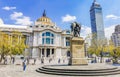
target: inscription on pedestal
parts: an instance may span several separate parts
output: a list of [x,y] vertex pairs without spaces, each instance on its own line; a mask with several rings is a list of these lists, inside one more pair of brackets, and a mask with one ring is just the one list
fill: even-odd
[[71,49],[72,53],[71,51],[72,55],[72,63],[70,64],[75,65],[80,65],[87,64],[87,60],[85,59],[84,46],[84,40],[82,38],[76,37],[72,39],[71,40]]

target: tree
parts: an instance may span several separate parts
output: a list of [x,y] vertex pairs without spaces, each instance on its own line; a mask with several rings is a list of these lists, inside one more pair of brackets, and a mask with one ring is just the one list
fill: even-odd
[[110,39],[109,44],[107,48],[109,49],[107,49],[110,54],[110,57],[114,58],[112,59],[114,64],[115,63],[118,63],[118,59],[120,56],[120,47],[115,47],[112,41]]
[[109,44],[107,45],[105,49],[107,49],[105,50],[110,53],[108,54],[112,57],[114,54],[113,50],[117,49],[116,48],[113,43],[112,40],[109,40]]
[[26,38],[22,35],[23,34],[17,31],[15,31],[11,33],[12,37],[11,44],[11,54],[14,55],[19,54],[23,54],[23,52],[25,49],[26,48],[29,46],[25,45],[25,40]]
[[116,51],[119,58],[120,56],[120,47],[116,47]]
[[8,34],[4,33],[5,32],[0,32],[0,56],[1,54],[0,63],[4,58],[5,60],[5,55],[6,57],[9,53],[9,47],[8,42],[9,44],[8,40],[8,36],[9,38]]
[[101,58],[100,62],[102,62],[103,52],[106,52],[104,50],[107,44],[107,40],[105,39],[99,39],[95,36],[97,35],[95,34],[92,35],[91,45],[88,49],[88,53],[92,55],[95,54],[96,56],[100,56]]
[[88,49],[88,53],[91,54],[96,54],[98,56],[101,54],[99,53],[105,49],[105,47],[104,40],[94,40],[93,39],[92,44]]
[[4,32],[0,32],[0,61],[1,63],[3,59],[5,62],[5,57],[9,55],[12,57],[12,55],[21,54],[23,54],[23,52],[25,49],[26,47],[27,49],[27,45],[25,45],[25,37],[23,37],[22,33],[21,33],[17,31],[14,31],[10,33],[9,34]]

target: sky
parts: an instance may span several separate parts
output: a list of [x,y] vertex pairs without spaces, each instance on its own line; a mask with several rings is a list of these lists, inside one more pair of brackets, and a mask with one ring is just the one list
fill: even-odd
[[[5,24],[12,24],[23,25],[27,25],[34,24],[35,21],[42,16],[43,11],[46,10],[47,17],[48,17],[60,27],[60,28],[65,29],[70,29],[70,24],[74,21],[76,21],[82,24],[82,30],[81,35],[84,36],[85,36],[91,32],[90,15],[89,11],[92,4],[93,0],[0,0],[0,18],[4,23]],[[105,33],[106,37],[110,38],[111,34],[114,32],[114,28],[116,24],[120,24],[120,4],[120,0],[95,0],[102,6],[103,18],[105,30]]]

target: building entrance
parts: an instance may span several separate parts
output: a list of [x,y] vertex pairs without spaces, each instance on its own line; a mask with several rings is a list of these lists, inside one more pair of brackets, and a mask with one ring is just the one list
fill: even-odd
[[53,48],[40,48],[41,56],[41,58],[51,58],[55,56],[55,49]]

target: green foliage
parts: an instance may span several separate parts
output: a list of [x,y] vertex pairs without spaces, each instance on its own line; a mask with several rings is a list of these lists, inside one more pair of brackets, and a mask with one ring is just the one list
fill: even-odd
[[26,47],[27,49],[27,47],[24,42],[25,42],[25,37],[23,37],[22,33],[21,33],[17,31],[14,31],[8,34],[4,32],[0,32],[0,53],[1,57],[0,61],[1,63],[2,59],[4,59],[5,56],[9,55],[12,56],[10,55],[22,54],[25,49]]
[[95,56],[100,56],[100,52],[103,51],[101,52],[105,52],[105,48],[107,43],[107,40],[103,39],[97,39],[95,32],[92,36],[92,41],[90,42],[92,42],[90,47],[88,49],[88,53],[92,55],[93,54],[97,55]]
[[119,58],[120,56],[120,47],[116,47],[116,51]]

